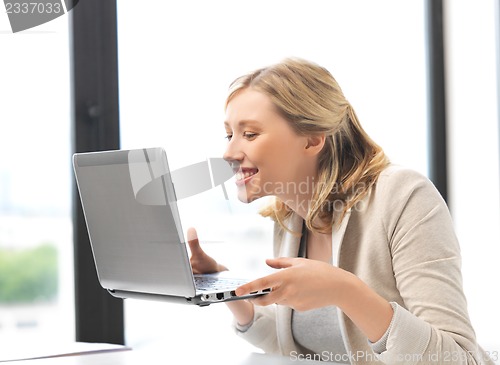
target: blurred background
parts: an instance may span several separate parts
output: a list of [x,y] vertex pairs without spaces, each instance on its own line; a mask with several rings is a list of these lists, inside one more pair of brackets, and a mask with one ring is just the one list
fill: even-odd
[[[408,166],[430,177],[441,190],[449,205],[462,249],[464,282],[471,318],[481,345],[491,351],[500,351],[499,337],[500,319],[496,305],[500,298],[495,279],[500,277],[500,220],[498,79],[499,9],[497,0],[310,0],[200,1],[164,2],[151,0],[104,2],[111,11],[100,12],[96,1],[88,0],[67,15],[28,31],[12,34],[5,14],[0,16],[0,343],[8,338],[26,341],[52,340],[115,341],[105,329],[95,334],[83,331],[85,315],[110,324],[120,341],[135,347],[197,334],[200,328],[222,337],[233,351],[251,348],[234,337],[229,325],[231,317],[223,304],[200,309],[164,303],[128,300],[116,302],[95,283],[95,267],[81,262],[82,228],[71,165],[73,151],[107,149],[105,144],[82,145],[82,129],[94,122],[116,122],[111,132],[105,127],[88,127],[95,138],[113,133],[114,147],[123,149],[164,146],[173,170],[214,157],[220,157],[225,149],[224,103],[228,85],[238,76],[290,56],[308,59],[328,68],[340,84],[368,133],[381,145],[394,163]],[[230,268],[253,274],[266,272],[263,260],[272,255],[272,223],[256,214],[265,201],[244,205],[236,201],[231,182],[227,183],[230,199],[225,201],[221,187],[178,202],[184,229],[194,225],[206,250]],[[436,117],[435,35],[431,24],[442,24],[442,71],[443,88],[440,119]],[[79,70],[100,57],[116,64],[114,69],[102,68],[82,75]],[[116,102],[111,113],[100,104],[111,84]],[[113,311],[93,295],[81,290],[89,283],[104,301],[113,300]],[[429,16],[432,3],[442,4],[443,12],[437,21]],[[441,145],[436,146],[435,123],[446,126]],[[101,34],[99,24],[110,24],[116,38]],[[435,159],[444,157],[445,163],[436,165]],[[81,107],[88,115],[82,122]],[[101,86],[85,89],[94,82]]]

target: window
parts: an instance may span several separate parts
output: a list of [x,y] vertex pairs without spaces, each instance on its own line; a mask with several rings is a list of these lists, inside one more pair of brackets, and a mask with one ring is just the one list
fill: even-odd
[[497,280],[500,275],[498,260],[500,253],[500,204],[498,122],[498,59],[496,48],[499,38],[495,15],[498,11],[493,0],[480,2],[470,0],[461,2],[445,1],[447,12],[445,33],[447,37],[447,59],[448,81],[447,85],[448,103],[450,187],[450,205],[457,234],[461,244],[463,264],[464,285],[468,300],[470,316],[475,328],[479,343],[488,350],[498,352],[500,348],[498,333],[500,326],[500,318],[497,314],[498,309],[494,304],[500,301]]
[[4,344],[11,340],[16,343],[26,344],[33,340],[39,343],[46,339],[53,341],[74,339],[74,327],[73,290],[71,201],[70,116],[68,18],[64,16],[34,29],[14,34],[10,31],[7,17],[2,15],[0,19],[0,39],[2,54],[0,62],[2,75],[0,119],[2,130],[0,137],[0,340]]
[[[386,151],[393,161],[427,173],[426,108],[426,68],[423,0],[401,1],[396,0],[343,2],[326,0],[300,1],[268,1],[236,2],[227,0],[218,2],[192,1],[159,3],[146,0],[142,5],[150,9],[147,19],[138,17],[135,4],[124,2],[118,4],[121,142],[122,149],[162,146],[167,150],[172,170],[212,157],[221,156],[224,150],[223,106],[229,82],[242,74],[291,56],[308,59],[327,67],[336,78],[356,110],[365,129]],[[256,214],[260,201],[245,207],[231,199],[225,203],[221,190],[215,190],[179,202],[184,228],[195,225],[206,250],[228,266],[255,270],[256,264],[262,265],[262,258],[271,256],[271,224]],[[227,348],[238,348],[232,334],[222,323],[230,323],[228,312],[223,305],[214,305],[207,308],[189,308],[161,303],[126,301],[126,342],[132,346],[163,337],[186,336],[198,326],[202,326],[230,341]]]

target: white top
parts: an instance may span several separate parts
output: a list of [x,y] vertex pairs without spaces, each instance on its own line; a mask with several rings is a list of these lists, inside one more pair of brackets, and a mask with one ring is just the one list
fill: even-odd
[[[292,332],[295,342],[302,347],[305,352],[317,354],[321,355],[325,352],[332,355],[338,356],[338,359],[346,358],[347,353],[342,336],[338,319],[337,307],[333,306],[329,306],[302,312],[292,310]],[[307,257],[307,231],[304,224],[303,232],[299,249],[299,256],[303,257]],[[332,257],[329,263],[337,262],[337,253],[340,240],[332,238]],[[338,231],[333,233],[333,236],[339,236]],[[349,364],[349,362],[341,362],[345,364]],[[344,231],[341,228],[340,232]]]

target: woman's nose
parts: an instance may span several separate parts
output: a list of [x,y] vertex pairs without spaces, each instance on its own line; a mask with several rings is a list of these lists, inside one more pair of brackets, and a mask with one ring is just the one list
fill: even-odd
[[227,146],[225,151],[223,155],[224,160],[225,160],[230,163],[241,163],[244,157],[244,153],[239,149],[237,145],[234,141],[230,141]]

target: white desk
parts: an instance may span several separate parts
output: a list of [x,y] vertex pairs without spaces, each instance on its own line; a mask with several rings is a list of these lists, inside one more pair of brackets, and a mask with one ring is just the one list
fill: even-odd
[[321,362],[306,360],[294,360],[290,358],[281,356],[267,355],[257,353],[241,354],[241,357],[237,359],[225,357],[223,353],[217,354],[215,352],[210,354],[184,354],[184,356],[176,356],[173,358],[169,355],[169,351],[166,348],[163,353],[158,353],[141,350],[137,351],[133,350],[69,356],[9,362],[1,363],[7,365],[146,365],[153,364],[157,365],[166,364],[177,364],[181,365],[190,364],[217,365],[278,365],[309,364],[334,365],[337,363],[327,362]]
[[170,365],[176,364],[183,365],[187,364],[220,365],[276,365],[309,364],[334,365],[337,363],[293,359],[288,357],[272,355],[267,355],[259,353],[241,353],[238,358],[234,358],[234,354],[230,356],[225,356],[224,351],[208,353],[204,352],[200,353],[193,349],[192,353],[177,353],[173,344],[171,348],[146,348],[138,350],[129,350],[111,351],[99,353],[82,354],[65,356],[7,362],[0,363],[2,365],[115,365],[147,365],[152,364],[159,365],[166,364]]

